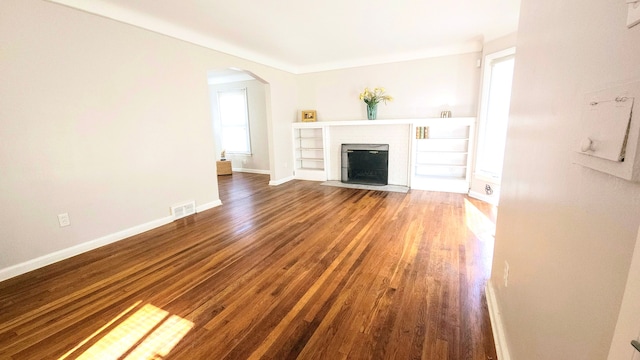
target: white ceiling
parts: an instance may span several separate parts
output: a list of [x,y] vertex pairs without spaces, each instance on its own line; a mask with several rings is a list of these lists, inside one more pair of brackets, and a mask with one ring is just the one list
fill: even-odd
[[481,50],[484,42],[515,32],[517,28],[520,0],[393,0],[368,0],[149,0],[49,0],[151,30],[294,73],[301,73],[477,51]]

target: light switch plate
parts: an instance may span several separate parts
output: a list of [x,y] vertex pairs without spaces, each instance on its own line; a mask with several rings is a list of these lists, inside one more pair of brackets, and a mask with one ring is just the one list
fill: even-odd
[[638,2],[628,2],[628,10],[627,23],[627,27],[630,28],[640,23],[640,1],[636,1]]

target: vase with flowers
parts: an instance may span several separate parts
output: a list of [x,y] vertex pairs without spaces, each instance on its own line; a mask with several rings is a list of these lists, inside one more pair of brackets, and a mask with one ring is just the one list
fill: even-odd
[[370,120],[375,120],[377,116],[377,107],[378,103],[382,101],[386,104],[387,101],[391,101],[394,99],[389,95],[385,94],[385,89],[381,87],[377,87],[372,91],[367,88],[360,94],[359,98],[364,101],[367,107],[367,118]]

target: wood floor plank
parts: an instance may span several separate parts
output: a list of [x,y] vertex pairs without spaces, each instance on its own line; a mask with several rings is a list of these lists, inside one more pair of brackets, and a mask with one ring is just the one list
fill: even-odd
[[[0,283],[0,359],[75,359],[106,351],[120,354],[105,358],[133,357],[145,352],[166,359],[427,359],[478,360],[497,359],[484,292],[490,270],[496,209],[463,195],[412,190],[406,194],[322,186],[315,182],[292,181],[279,186],[268,186],[268,175],[236,173],[219,177],[219,192],[224,205]],[[164,333],[170,328],[177,333]]]

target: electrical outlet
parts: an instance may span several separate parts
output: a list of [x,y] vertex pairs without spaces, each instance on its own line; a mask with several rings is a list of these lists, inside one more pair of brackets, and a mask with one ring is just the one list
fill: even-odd
[[506,260],[504,263],[503,278],[504,283],[504,287],[508,287],[509,269],[509,264]]
[[58,219],[60,228],[61,227],[65,227],[70,225],[70,219],[68,213],[61,213],[63,214],[58,214]]

